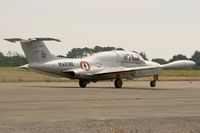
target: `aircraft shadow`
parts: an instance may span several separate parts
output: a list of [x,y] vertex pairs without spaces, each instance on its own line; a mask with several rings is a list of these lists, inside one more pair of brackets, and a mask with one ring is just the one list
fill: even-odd
[[[95,89],[93,90],[98,89],[102,90],[106,89],[121,90],[150,90],[154,91],[159,90],[164,90],[162,91],[167,90],[178,90],[174,88],[175,89],[160,88],[154,87],[156,88],[146,87],[147,88],[135,86],[133,87],[124,87],[120,88],[110,87],[97,87],[89,86],[85,88],[81,88],[84,90],[85,89]],[[27,86],[27,87],[42,88],[64,88],[68,89],[72,88],[76,89],[80,89],[80,87],[78,86],[48,86],[37,85],[33,86]]]

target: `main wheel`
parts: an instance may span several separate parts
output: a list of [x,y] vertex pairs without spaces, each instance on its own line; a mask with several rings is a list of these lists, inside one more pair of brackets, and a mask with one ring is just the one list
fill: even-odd
[[150,86],[153,87],[157,86],[156,85],[156,81],[154,80],[150,82]]
[[116,79],[114,83],[116,89],[117,88],[121,88],[122,87],[123,81],[120,79]]
[[79,85],[81,88],[85,88],[87,86],[87,82],[84,80],[79,80]]

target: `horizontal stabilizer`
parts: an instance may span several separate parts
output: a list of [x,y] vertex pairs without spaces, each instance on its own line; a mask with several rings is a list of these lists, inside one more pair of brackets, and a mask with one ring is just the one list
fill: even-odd
[[58,39],[52,38],[31,38],[27,39],[15,38],[8,38],[4,39],[4,40],[15,43],[18,41],[23,42],[28,42],[26,43],[31,42],[44,41],[53,41],[62,42]]
[[54,41],[61,42],[59,39],[51,38],[34,38],[35,40],[40,41]]
[[8,39],[4,39],[4,40],[15,43],[18,41],[22,41],[24,39],[18,38],[6,38]]
[[29,68],[28,64],[23,65],[16,68],[23,69],[29,69]]

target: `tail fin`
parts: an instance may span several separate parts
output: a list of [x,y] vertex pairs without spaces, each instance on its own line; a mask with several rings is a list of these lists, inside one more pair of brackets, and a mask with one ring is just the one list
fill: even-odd
[[5,39],[5,40],[15,43],[17,41],[19,41],[21,44],[21,46],[29,63],[29,64],[34,63],[41,63],[49,61],[56,59],[56,57],[51,54],[47,48],[43,41],[55,41],[60,42],[60,40],[52,38],[35,38],[26,40],[18,38],[8,38],[10,39]]

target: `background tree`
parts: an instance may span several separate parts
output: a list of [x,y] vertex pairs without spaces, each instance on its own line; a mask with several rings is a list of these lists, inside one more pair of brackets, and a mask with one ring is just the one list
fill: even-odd
[[94,50],[95,53],[106,51],[110,51],[115,50],[117,49],[114,47],[105,47],[95,46],[93,50]]
[[175,55],[172,57],[173,58],[168,61],[171,62],[179,60],[188,60],[188,59],[185,55],[179,54],[177,55]]
[[8,56],[4,56],[4,54],[0,52],[0,66],[3,67],[17,67],[22,65],[27,64],[27,60],[24,56],[17,53],[18,52],[13,52],[13,53],[9,51],[6,55]]
[[196,65],[200,67],[200,51],[195,51],[191,58],[193,62],[194,61],[196,64]]
[[0,66],[6,66],[7,62],[7,61],[3,53],[0,52]]
[[95,46],[94,48],[90,48],[86,47],[82,48],[74,48],[70,51],[67,53],[67,58],[82,58],[85,52],[92,54],[92,53],[96,53],[106,51],[118,50],[116,49],[120,50],[124,50],[121,48],[109,47],[105,47]]
[[168,62],[164,59],[160,58],[156,58],[151,60],[154,62],[156,62],[160,64],[167,64]]

